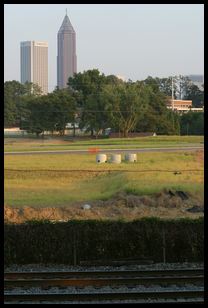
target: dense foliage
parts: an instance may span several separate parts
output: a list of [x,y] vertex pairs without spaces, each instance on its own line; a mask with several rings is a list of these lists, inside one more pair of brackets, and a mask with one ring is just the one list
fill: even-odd
[[4,126],[7,127],[13,127],[17,125],[19,126],[21,116],[25,115],[26,110],[25,109],[25,101],[41,95],[41,90],[39,86],[35,84],[27,82],[24,84],[22,84],[17,81],[13,80],[14,81],[8,81],[4,83]]
[[45,96],[36,97],[27,101],[28,114],[21,122],[21,128],[27,130],[28,132],[35,133],[38,135],[47,131],[53,132],[58,131],[62,136],[65,130],[66,124],[70,122],[74,123],[75,113],[75,101],[73,97],[65,90],[61,91],[57,90]]
[[[7,81],[4,85],[4,126],[7,127],[17,126],[37,135],[44,134],[45,131],[54,132],[58,132],[63,136],[67,123],[76,125],[96,136],[101,135],[108,128],[115,132],[119,132],[126,138],[129,132],[154,132],[158,134],[174,135],[183,134],[203,134],[203,115],[185,115],[181,116],[167,109],[166,104],[167,99],[171,96],[172,86],[172,78],[155,78],[149,77],[142,81],[133,82],[129,80],[125,82],[113,75],[106,76],[100,73],[98,69],[94,69],[75,74],[68,81],[68,87],[61,90],[57,88],[51,93],[47,95],[41,95],[40,89],[37,85],[30,83],[22,84],[16,81]],[[174,83],[174,96],[193,100],[193,106],[203,106],[203,92],[198,87],[191,83],[187,77],[179,76],[176,83]]]
[[201,112],[197,113],[189,111],[188,113],[182,115],[180,119],[181,135],[203,135],[204,133],[204,113]]
[[134,258],[139,259],[146,258],[158,262],[164,262],[164,248],[165,250],[165,262],[202,262],[204,254],[204,222],[203,218],[196,219],[162,220],[155,218],[146,218],[129,222],[119,221],[101,221],[91,220],[60,222],[34,221],[18,225],[12,224],[5,224],[4,231],[4,259],[5,265],[13,264],[44,263],[78,265],[81,260],[94,260],[103,259],[107,260],[127,258]]

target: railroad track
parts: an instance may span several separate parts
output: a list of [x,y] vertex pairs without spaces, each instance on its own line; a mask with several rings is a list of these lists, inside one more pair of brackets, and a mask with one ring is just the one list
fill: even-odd
[[63,293],[50,293],[42,294],[44,293],[28,294],[8,294],[4,295],[5,301],[10,302],[19,301],[17,302],[24,301],[37,301],[41,302],[46,301],[52,302],[57,301],[57,302],[70,301],[75,301],[79,302],[86,301],[103,301],[112,300],[116,301],[127,300],[159,300],[171,300],[172,302],[183,303],[187,303],[187,301],[194,303],[203,303],[203,294],[204,294],[203,290],[195,290],[175,291],[160,291],[120,292],[112,292],[74,293],[69,294]]
[[[4,285],[5,291],[4,300],[7,302],[19,302],[23,301],[28,302],[42,302],[47,301],[51,302],[76,301],[119,301],[132,300],[138,302],[142,300],[158,300],[162,301],[167,300],[170,302],[185,303],[189,302],[202,303],[204,293],[203,289],[204,279],[204,271],[201,267],[197,269],[158,270],[136,270],[90,271],[51,272],[7,272],[4,276]],[[25,289],[33,287],[41,288],[41,293],[26,293],[18,292],[14,293],[14,289],[18,287]],[[147,288],[145,291],[134,291],[133,288],[140,286],[151,287],[159,284],[160,288],[158,291],[153,291]],[[188,284],[195,285],[195,289],[186,289],[182,288],[177,290],[171,289],[171,285],[183,286]],[[61,290],[57,293],[49,293],[51,287],[56,287]],[[82,292],[84,287],[93,287],[92,292]],[[107,286],[111,288],[110,292],[103,292],[102,287]],[[75,292],[70,293],[67,287],[75,287]],[[122,286],[127,290],[120,292],[117,288]]]

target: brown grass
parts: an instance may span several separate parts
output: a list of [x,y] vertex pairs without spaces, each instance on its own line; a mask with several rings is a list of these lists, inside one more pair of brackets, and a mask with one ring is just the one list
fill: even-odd
[[200,151],[202,150],[196,152],[196,158],[198,162],[200,165],[204,163],[204,151]]
[[54,221],[65,221],[73,219],[98,219],[100,220],[105,219],[116,220],[114,219],[132,220],[144,217],[149,217],[151,216],[163,218],[183,218],[187,217],[192,218],[203,216],[203,212],[191,213],[186,210],[192,207],[197,206],[203,209],[203,205],[196,197],[189,195],[187,200],[183,200],[178,196],[170,196],[167,191],[164,191],[151,196],[142,196],[128,195],[121,193],[109,200],[101,201],[101,200],[90,202],[91,208],[87,210],[83,209],[82,207],[84,203],[79,202],[68,207],[46,207],[44,208],[28,207],[17,208],[5,207],[4,212],[5,222],[21,223],[27,220],[33,220],[31,219],[39,220],[46,219]]

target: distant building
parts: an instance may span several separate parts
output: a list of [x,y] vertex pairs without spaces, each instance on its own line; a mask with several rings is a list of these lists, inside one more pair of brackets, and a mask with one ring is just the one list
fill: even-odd
[[30,82],[31,82],[40,86],[43,94],[47,94],[48,92],[48,43],[46,42],[32,41],[25,41],[20,43],[20,59],[21,65],[20,63],[21,71],[21,83]]
[[180,113],[184,113],[189,111],[198,112],[203,112],[204,110],[204,108],[192,108],[192,100],[179,100],[173,99],[175,100],[169,99],[168,98],[167,104],[167,108],[177,112]]
[[67,15],[68,14],[66,14],[63,21],[61,26],[58,32],[57,38],[58,44],[57,68],[57,86],[61,89],[67,87],[68,78],[73,76],[73,74],[77,72],[77,68],[76,47],[76,34],[73,28]]

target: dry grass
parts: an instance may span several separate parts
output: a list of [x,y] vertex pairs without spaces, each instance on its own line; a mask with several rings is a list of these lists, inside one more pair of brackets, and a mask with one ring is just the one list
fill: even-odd
[[[81,155],[76,155],[10,156],[5,156],[5,205],[9,206],[61,207],[71,206],[77,202],[90,202],[94,200],[106,200],[113,197],[116,193],[125,192],[129,194],[144,195],[151,195],[166,189],[175,189],[190,192],[203,202],[203,171],[199,172],[192,172],[188,171],[176,175],[172,172],[140,172],[143,170],[188,170],[198,169],[203,170],[203,156],[201,152],[178,152],[172,153],[148,153],[138,154],[138,162],[133,164],[127,163],[123,163],[119,165],[107,163],[108,164],[95,164],[95,154]],[[67,173],[66,170],[79,170]],[[96,172],[91,172],[86,170],[93,170]],[[25,172],[22,170],[31,170]],[[124,172],[128,170],[133,172]]]
[[[5,207],[4,211],[5,221],[16,223],[21,223],[27,220],[36,219],[34,220],[45,219],[55,221],[59,220],[61,221],[65,221],[73,219],[94,219],[101,220],[106,219],[111,220],[115,220],[119,219],[128,221],[145,217],[151,217],[151,216],[163,218],[197,218],[203,216],[203,208],[199,200],[195,197],[189,195],[187,200],[183,200],[177,195],[173,197],[169,195],[169,193],[164,191],[154,195],[148,196],[143,196],[127,195],[123,193],[119,193],[111,199],[104,201],[91,201],[90,203],[91,209],[83,209],[83,202],[77,202],[70,206],[60,207],[48,207],[44,208],[30,207],[17,208]],[[193,213],[186,211],[194,206],[196,206],[202,210],[201,212]]]

